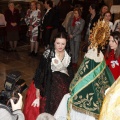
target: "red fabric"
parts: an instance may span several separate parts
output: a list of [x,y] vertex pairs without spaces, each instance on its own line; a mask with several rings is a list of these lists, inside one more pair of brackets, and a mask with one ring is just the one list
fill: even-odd
[[72,26],[75,26],[76,21],[79,21],[80,19],[80,17],[76,19],[75,16],[73,19]]
[[119,64],[119,66],[117,65],[115,65],[114,69],[111,64],[111,61],[116,60],[114,55],[114,51],[111,51],[108,58],[106,58],[106,64],[107,64],[115,79],[116,80],[120,75],[120,56],[119,59],[117,60]]
[[54,27],[51,26],[47,26],[46,29],[50,29]]
[[32,82],[29,87],[27,92],[25,101],[24,106],[23,112],[25,116],[25,120],[36,120],[37,117],[40,113],[40,107],[35,107],[31,106],[32,102],[36,99],[36,90],[33,82]]
[[45,97],[41,97],[40,102],[40,113],[44,113],[45,111],[46,102],[46,98]]

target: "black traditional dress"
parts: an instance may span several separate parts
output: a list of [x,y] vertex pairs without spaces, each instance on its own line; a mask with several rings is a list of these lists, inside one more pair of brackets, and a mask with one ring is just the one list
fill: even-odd
[[54,51],[50,50],[48,50],[44,52],[42,58],[38,67],[36,71],[34,79],[35,87],[41,90],[40,91],[41,96],[45,97],[46,99],[45,107],[43,104],[42,106],[42,100],[41,102],[40,109],[42,108],[41,112],[47,112],[51,114],[54,114],[63,96],[67,93],[68,93],[69,89],[69,85],[74,75],[73,76],[73,72],[71,62],[71,58],[65,50],[65,54],[63,59],[61,62],[60,60],[57,56]]

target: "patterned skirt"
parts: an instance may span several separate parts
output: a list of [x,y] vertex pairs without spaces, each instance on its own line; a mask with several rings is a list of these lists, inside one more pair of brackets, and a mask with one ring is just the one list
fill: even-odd
[[46,98],[49,99],[47,103],[48,104],[46,109],[46,113],[47,112],[53,115],[56,111],[60,103],[60,102],[65,94],[69,92],[69,86],[70,82],[69,84],[68,79],[69,76],[63,73],[58,72],[54,72],[52,76],[53,80],[52,78],[52,82],[49,93],[50,96]]

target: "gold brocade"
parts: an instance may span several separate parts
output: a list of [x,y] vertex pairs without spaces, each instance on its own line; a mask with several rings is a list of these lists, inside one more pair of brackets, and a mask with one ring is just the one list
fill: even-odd
[[102,108],[100,113],[99,120],[120,120],[120,77],[119,77],[110,88],[107,93],[103,102]]
[[102,47],[103,47],[107,44],[107,40],[108,40],[110,35],[110,31],[109,22],[107,22],[103,20],[102,21],[98,20],[97,25],[96,23],[95,28],[94,26],[90,33],[89,39],[91,43],[90,46],[93,47],[99,47],[97,46]]
[[[89,58],[84,58],[84,60],[79,69],[77,73],[70,86],[71,90],[70,92],[71,96],[68,101],[68,119],[69,117],[70,119],[69,115],[70,116],[69,114],[71,110],[71,107],[69,106],[75,107],[72,109],[76,109],[78,111],[82,112],[82,113],[90,115],[96,118],[97,120],[99,113],[100,115],[100,110],[101,108],[105,90],[112,84],[114,80],[113,77],[106,66],[104,59],[102,62],[98,63],[97,63],[93,60],[87,59]],[[111,82],[109,81],[111,78]],[[85,67],[88,66],[90,67]]]
[[72,108],[77,111],[81,113],[88,114],[86,115],[94,116],[96,119],[97,120],[99,116],[99,115],[86,110],[81,108],[79,108],[73,105]]
[[73,79],[70,85],[70,91],[82,80],[84,76],[83,73],[86,72],[87,68],[88,70],[88,65],[90,61],[90,59],[88,58],[84,58],[86,59],[85,62],[82,62],[81,65],[78,70],[76,74],[75,73],[74,81]]

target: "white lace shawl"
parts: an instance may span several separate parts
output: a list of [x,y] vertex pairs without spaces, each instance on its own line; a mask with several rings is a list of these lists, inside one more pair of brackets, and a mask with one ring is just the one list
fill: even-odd
[[97,55],[98,51],[97,53],[97,48],[91,48],[93,49],[89,49],[87,53],[85,54],[85,58],[86,57],[95,61],[95,62],[99,62],[103,61],[104,57],[103,53],[100,51],[99,55]]
[[57,71],[64,73],[68,75],[68,73],[67,68],[70,63],[71,58],[67,53],[65,50],[65,55],[62,61],[60,61],[60,59],[55,55],[54,59],[53,57],[52,59],[51,66],[52,72]]

